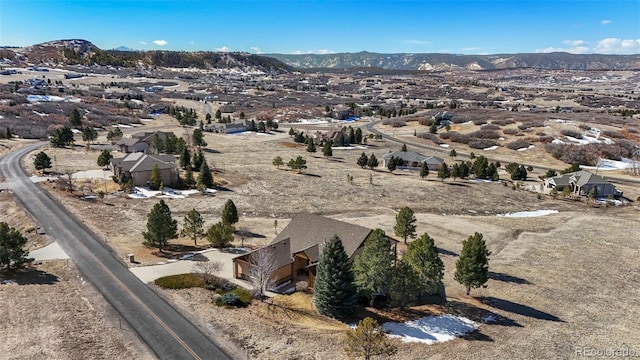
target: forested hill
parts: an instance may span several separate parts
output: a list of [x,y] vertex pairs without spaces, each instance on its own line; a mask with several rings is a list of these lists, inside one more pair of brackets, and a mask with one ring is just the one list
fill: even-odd
[[517,68],[536,68],[556,70],[579,70],[602,69],[621,70],[640,69],[640,55],[615,55],[554,53],[534,53],[483,55],[465,55],[428,53],[405,53],[389,54],[366,52],[358,52],[356,53],[317,54],[303,54],[299,55],[285,54],[268,54],[264,55],[281,61],[295,68],[301,69],[314,68],[329,68],[338,69],[358,67],[376,67],[391,70],[454,70],[458,69],[477,70],[487,70]]
[[0,48],[0,57],[8,60],[17,65],[31,64],[36,65],[105,65],[125,67],[144,66],[151,66],[181,68],[216,69],[238,69],[244,71],[281,72],[288,72],[294,69],[276,59],[247,53],[231,52],[209,52],[157,51],[139,51],[101,50],[89,41],[77,39],[52,41],[23,48]]

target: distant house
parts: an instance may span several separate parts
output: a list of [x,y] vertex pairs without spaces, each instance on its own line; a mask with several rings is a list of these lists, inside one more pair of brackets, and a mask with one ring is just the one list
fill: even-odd
[[334,107],[331,112],[330,114],[331,118],[339,120],[345,120],[349,117],[350,111],[349,107],[343,105],[339,105],[335,107]]
[[613,184],[607,181],[602,177],[583,170],[575,172],[569,173],[558,176],[548,178],[544,180],[544,188],[551,189],[555,188],[558,192],[568,188],[575,194],[586,196],[595,188],[599,198],[604,198],[609,196],[622,197],[622,192],[618,191]]
[[154,165],[158,165],[160,172],[163,185],[172,186],[176,185],[178,178],[177,168],[175,164],[175,157],[171,155],[160,155],[154,156],[136,152],[120,158],[114,158],[110,160],[110,168],[116,178],[121,178],[123,175],[133,180],[134,185],[139,186],[147,186],[151,178],[151,172]]
[[205,131],[224,134],[228,134],[239,133],[247,131],[253,131],[253,121],[244,119],[246,120],[237,121],[232,123],[213,123],[205,125],[204,128]]
[[416,152],[408,151],[395,151],[383,155],[383,167],[386,167],[387,163],[392,157],[399,158],[403,163],[397,167],[400,168],[417,169],[421,167],[423,163],[427,163],[428,170],[439,170],[442,165],[445,161],[443,159],[435,156],[426,156]]
[[159,140],[163,141],[170,137],[176,137],[172,132],[154,131],[156,132],[141,132],[133,134],[130,138],[122,138],[115,143],[119,146],[121,152],[128,153],[133,153],[138,152],[147,153],[155,138],[157,136]]
[[[296,281],[307,281],[309,287],[313,288],[316,272],[316,266],[325,243],[337,235],[341,240],[346,253],[350,260],[361,253],[362,249],[372,230],[364,227],[336,220],[319,215],[304,212],[296,215],[291,221],[269,245],[233,259],[234,278],[247,280],[251,277],[252,257],[262,251],[269,251],[273,252],[276,269],[271,276],[272,282],[276,285]],[[390,237],[394,252],[398,241]]]
[[145,87],[144,90],[145,92],[150,93],[160,92],[160,91],[164,90],[164,87],[162,86],[157,85],[153,86]]

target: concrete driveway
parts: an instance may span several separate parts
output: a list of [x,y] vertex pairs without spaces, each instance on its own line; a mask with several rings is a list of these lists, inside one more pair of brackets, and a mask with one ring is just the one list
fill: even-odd
[[[194,272],[194,266],[200,261],[186,260],[179,260],[164,264],[147,266],[133,267],[129,270],[142,281],[146,283],[151,282],[158,278],[165,276]],[[233,273],[233,264],[232,259],[239,254],[223,252],[218,249],[209,249],[198,253],[205,256],[211,261],[217,261],[222,263],[222,270],[214,275],[225,279],[247,289],[252,289],[251,285],[247,282],[234,278]]]

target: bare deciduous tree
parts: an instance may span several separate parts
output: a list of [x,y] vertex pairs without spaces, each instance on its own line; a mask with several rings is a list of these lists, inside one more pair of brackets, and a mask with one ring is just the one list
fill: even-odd
[[264,293],[270,288],[273,283],[271,275],[276,269],[275,254],[272,249],[267,247],[259,250],[251,254],[250,261],[250,276],[251,282],[260,298],[264,297]]
[[193,271],[201,275],[205,283],[209,283],[210,278],[222,270],[223,266],[222,262],[218,261],[202,261],[194,265]]

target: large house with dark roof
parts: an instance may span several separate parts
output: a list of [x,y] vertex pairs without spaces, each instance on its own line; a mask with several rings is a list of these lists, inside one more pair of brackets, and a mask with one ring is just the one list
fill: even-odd
[[[316,267],[324,245],[335,236],[339,236],[347,255],[351,260],[360,253],[366,241],[373,230],[357,225],[352,224],[315,214],[303,212],[296,215],[291,221],[270,244],[264,247],[237,257],[233,259],[234,277],[247,280],[251,277],[251,269],[253,265],[253,256],[261,251],[271,251],[276,270],[271,275],[272,282],[276,285],[296,280],[308,281],[309,287],[313,288],[316,272]],[[390,238],[394,252],[396,250],[397,240]]]
[[138,152],[147,153],[153,142],[156,138],[161,141],[164,141],[168,138],[175,138],[175,134],[171,132],[155,131],[151,132],[140,132],[132,134],[130,138],[122,138],[115,143],[119,146],[121,152],[128,153],[133,153]]
[[167,186],[174,186],[178,180],[178,175],[177,168],[175,164],[175,157],[172,155],[158,155],[154,156],[145,154],[136,152],[120,158],[114,158],[110,160],[110,167],[114,175],[118,178],[124,176],[132,179],[135,186],[147,186],[151,178],[151,173],[154,165],[157,165],[160,171],[162,183]]
[[602,177],[583,170],[565,174],[558,176],[548,178],[544,180],[544,188],[551,189],[555,188],[557,191],[561,191],[565,188],[569,188],[572,193],[579,195],[587,195],[595,188],[597,193],[597,197],[601,198],[605,198],[611,195],[617,197],[622,196],[622,192],[618,191],[613,184],[607,181]]

